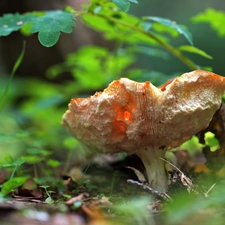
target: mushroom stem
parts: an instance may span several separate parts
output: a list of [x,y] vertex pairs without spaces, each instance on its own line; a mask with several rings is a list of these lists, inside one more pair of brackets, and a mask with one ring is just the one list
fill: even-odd
[[149,186],[154,189],[161,192],[166,192],[168,187],[168,173],[165,167],[165,163],[160,157],[165,159],[165,155],[166,151],[159,149],[145,149],[140,151],[136,154],[140,157],[145,167]]

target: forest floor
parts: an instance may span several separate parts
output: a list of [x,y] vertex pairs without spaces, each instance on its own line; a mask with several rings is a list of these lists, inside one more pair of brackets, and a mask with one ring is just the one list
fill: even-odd
[[[149,190],[146,185],[140,183],[133,170],[126,168],[126,164],[134,164],[141,169],[142,165],[137,157],[129,157],[119,162],[107,163],[94,163],[89,166],[84,176],[79,168],[73,168],[73,176],[83,176],[83,181],[76,182],[69,176],[62,177],[64,191],[61,195],[59,185],[57,190],[52,190],[51,187],[41,187],[32,188],[32,180],[27,181],[25,187],[18,188],[15,192],[11,193],[11,198],[7,199],[2,199],[0,203],[0,215],[1,225],[20,224],[69,225],[73,224],[80,225],[141,224],[139,225],[156,224],[212,224],[223,224],[225,208],[223,207],[225,200],[223,195],[224,191],[219,191],[223,185],[220,178],[220,184],[214,185],[211,178],[207,181],[208,173],[203,170],[192,180],[184,174],[180,174],[174,171],[173,176],[173,180],[168,192],[165,195]],[[194,183],[191,188],[185,183],[184,179],[189,179]],[[186,157],[186,164],[188,159],[190,165],[190,158],[187,158],[187,153],[181,151],[180,154]],[[106,157],[104,155],[99,158],[105,162]]]

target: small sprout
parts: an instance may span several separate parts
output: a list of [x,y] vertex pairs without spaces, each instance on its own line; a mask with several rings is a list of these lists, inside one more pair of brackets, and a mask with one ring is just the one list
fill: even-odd
[[46,189],[50,186],[42,185],[44,186],[40,186],[41,189],[42,187],[45,191],[47,196],[48,196],[45,200],[45,202],[49,204],[53,204],[54,202],[54,201],[51,196],[52,192],[53,193],[55,192],[53,191],[50,190],[50,191]]
[[53,204],[54,202],[54,201],[51,197],[47,197],[45,200],[45,202],[49,204]]
[[197,70],[192,72],[184,74],[168,82],[160,88],[156,87],[149,82],[140,83],[124,78],[112,82],[103,92],[99,92],[87,98],[75,98],[70,101],[69,108],[63,116],[63,125],[70,133],[82,143],[94,152],[112,153],[125,152],[130,155],[135,154],[141,158],[146,170],[148,183],[150,187],[161,192],[167,191],[168,185],[168,172],[165,166],[165,162],[159,158],[165,158],[166,151],[179,146],[200,131],[206,129],[214,114],[219,108],[221,104],[222,96],[225,91],[225,78],[210,72],[201,70]]

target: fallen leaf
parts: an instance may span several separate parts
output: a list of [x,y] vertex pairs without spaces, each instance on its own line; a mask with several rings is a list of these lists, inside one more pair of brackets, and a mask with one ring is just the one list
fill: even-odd
[[143,173],[136,169],[132,167],[128,166],[126,168],[133,170],[137,177],[139,181],[143,183],[147,183],[147,182]]

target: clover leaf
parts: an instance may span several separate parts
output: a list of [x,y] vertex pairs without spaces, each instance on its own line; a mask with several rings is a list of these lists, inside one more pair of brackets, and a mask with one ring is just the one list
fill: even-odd
[[61,32],[67,33],[71,33],[72,31],[72,26],[75,26],[75,19],[73,15],[71,13],[58,10],[59,11],[47,11],[45,15],[43,16],[37,17],[34,21],[33,19],[32,26],[30,32],[34,33],[38,32],[38,38],[41,44],[46,47],[50,47],[54,45],[58,40]]

